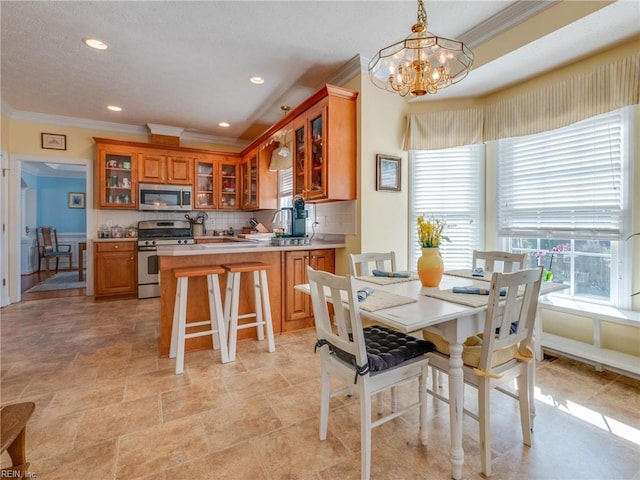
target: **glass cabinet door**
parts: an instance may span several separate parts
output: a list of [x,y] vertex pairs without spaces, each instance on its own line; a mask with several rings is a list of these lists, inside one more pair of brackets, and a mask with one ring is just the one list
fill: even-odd
[[228,159],[220,162],[220,197],[219,208],[224,209],[238,209],[238,201],[237,166],[237,161]]
[[103,185],[104,189],[103,206],[108,207],[113,207],[130,208],[135,207],[135,196],[133,188],[134,181],[132,163],[132,155],[120,154],[105,152],[103,157],[104,167],[104,172]]
[[306,153],[306,122],[294,129],[293,150],[293,177],[294,195],[300,195],[304,196],[306,192],[306,178],[305,171],[306,161],[305,157]]
[[215,180],[214,169],[214,162],[211,160],[198,160],[196,163],[196,181],[195,204],[195,208],[201,208],[203,209],[216,207],[214,191]]
[[252,152],[241,164],[242,194],[242,208],[248,209],[251,208],[257,208],[258,204],[257,189],[258,191],[258,158],[256,152]]
[[322,197],[326,195],[326,143],[324,123],[325,116],[323,108],[320,112],[310,115],[310,136],[309,140],[310,148],[310,157],[308,175],[308,188],[307,197],[310,198]]

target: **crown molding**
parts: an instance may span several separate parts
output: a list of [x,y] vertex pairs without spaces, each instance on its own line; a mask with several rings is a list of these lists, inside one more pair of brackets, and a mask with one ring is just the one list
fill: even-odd
[[358,54],[357,54],[346,63],[333,75],[324,82],[323,85],[327,83],[339,86],[343,85],[361,73],[368,71],[368,59]]
[[147,123],[146,125],[150,133],[156,135],[162,135],[176,137],[180,137],[184,131],[184,129],[179,127],[169,126],[151,123]]
[[520,0],[510,5],[480,24],[457,36],[457,40],[461,41],[471,48],[477,47],[483,43],[518,25],[532,17],[557,4],[561,0],[534,1],[528,0]]
[[[124,124],[71,117],[16,110],[4,101],[0,101],[0,108],[3,114],[14,120],[28,121],[36,123],[42,123],[88,129],[89,129],[139,135],[148,135],[150,129],[146,126]],[[183,132],[182,135],[173,135],[185,140],[238,147],[245,147],[249,142],[226,137],[221,137],[205,134],[190,132]],[[172,132],[176,131],[178,127],[164,127],[174,129]]]
[[55,125],[91,129],[110,131],[133,134],[146,134],[148,133],[145,127],[141,126],[94,120],[40,113],[24,111],[14,111],[11,117],[14,120],[28,121],[38,123],[46,123]]

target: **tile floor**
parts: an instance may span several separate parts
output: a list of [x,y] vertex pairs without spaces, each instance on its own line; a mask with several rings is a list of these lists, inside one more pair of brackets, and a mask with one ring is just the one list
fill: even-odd
[[[333,400],[327,441],[318,440],[319,395],[319,362],[313,351],[314,333],[307,332],[277,337],[277,352],[268,354],[264,343],[242,342],[235,364],[220,365],[218,352],[208,351],[187,354],[185,374],[176,377],[173,360],[157,357],[156,343],[159,308],[158,299],[104,301],[96,302],[86,296],[25,302],[2,308],[1,392],[3,404],[28,400],[36,402],[36,410],[28,426],[27,445],[31,471],[41,479],[124,479],[167,480],[176,478],[272,480],[289,479],[319,480],[359,478],[359,423],[357,399],[344,397]],[[594,371],[591,367],[569,360],[550,358],[539,364],[537,372],[538,396],[533,448],[522,446],[517,405],[512,398],[496,393],[492,396],[493,479],[610,479],[640,479],[640,382],[619,375]],[[437,400],[429,399],[430,428],[428,446],[421,446],[417,436],[417,414],[408,414],[374,430],[372,479],[450,479],[448,408]],[[476,421],[466,417],[464,437],[465,460],[464,479],[481,479]],[[467,389],[466,404],[473,409],[473,390]]]

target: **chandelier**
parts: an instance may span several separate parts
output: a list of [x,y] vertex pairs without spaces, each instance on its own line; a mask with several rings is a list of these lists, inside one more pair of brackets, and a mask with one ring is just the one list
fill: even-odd
[[417,22],[411,29],[412,33],[403,40],[382,49],[373,57],[368,66],[370,79],[376,87],[398,93],[403,97],[410,93],[414,96],[421,96],[427,94],[434,94],[438,91],[462,80],[469,73],[474,57],[470,49],[461,42],[433,35],[427,31],[427,17],[422,0],[418,0]]

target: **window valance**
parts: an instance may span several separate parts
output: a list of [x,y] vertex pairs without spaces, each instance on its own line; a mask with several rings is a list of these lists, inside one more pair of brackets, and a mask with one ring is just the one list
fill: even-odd
[[458,146],[479,144],[483,142],[483,108],[452,111],[417,113],[408,116],[407,126],[404,143],[404,150],[439,150]]
[[634,55],[600,67],[588,72],[559,82],[485,107],[484,128],[484,141],[535,134],[556,129],[605,113],[630,105],[639,103],[640,87],[640,55]]
[[627,106],[640,103],[640,54],[634,54],[548,86],[479,108],[454,111],[408,114],[404,145],[404,150],[434,150],[481,143],[493,140],[533,134],[560,128],[594,116]]

